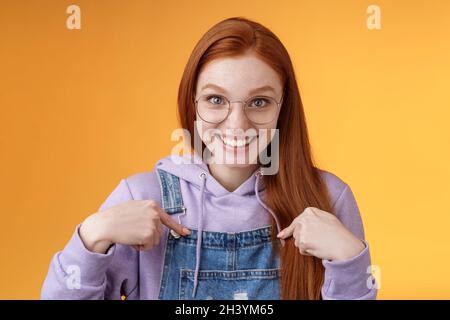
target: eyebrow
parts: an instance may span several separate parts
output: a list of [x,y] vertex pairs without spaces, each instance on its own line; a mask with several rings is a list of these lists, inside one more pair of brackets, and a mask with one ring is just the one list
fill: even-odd
[[[276,93],[276,91],[273,87],[269,85],[267,85],[257,88],[254,89],[249,92],[249,95],[252,95],[259,92],[267,91],[271,91],[274,93]],[[217,90],[225,94],[228,94],[228,92],[223,88],[217,85],[210,83],[205,85],[201,88],[202,92],[203,90],[209,88]]]

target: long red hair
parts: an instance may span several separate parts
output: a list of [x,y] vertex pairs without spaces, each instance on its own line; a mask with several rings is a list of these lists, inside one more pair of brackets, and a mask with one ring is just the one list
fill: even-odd
[[[178,112],[182,127],[191,133],[191,146],[194,150],[194,137],[197,133],[193,126],[196,116],[194,100],[197,80],[202,67],[208,62],[218,58],[237,56],[251,51],[275,70],[284,83],[284,97],[277,125],[279,132],[279,169],[278,174],[263,176],[266,191],[264,200],[279,218],[282,228],[286,227],[306,208],[311,206],[332,213],[328,191],[317,167],[314,167],[303,107],[291,60],[287,51],[277,36],[261,24],[242,17],[232,17],[224,20],[211,27],[196,44],[187,63],[180,83],[178,95]],[[324,268],[320,259],[312,256],[301,255],[294,243],[293,237],[288,238],[282,248],[276,245],[278,243],[275,220],[272,224],[272,241],[281,258],[281,278],[280,285],[281,299],[321,299],[321,289],[324,279]]]

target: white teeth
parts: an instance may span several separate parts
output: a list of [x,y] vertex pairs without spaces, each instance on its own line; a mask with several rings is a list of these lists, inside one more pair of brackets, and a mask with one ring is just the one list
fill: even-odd
[[254,137],[247,137],[244,139],[236,139],[238,140],[226,138],[220,137],[224,144],[234,147],[242,147],[248,144],[252,141]]

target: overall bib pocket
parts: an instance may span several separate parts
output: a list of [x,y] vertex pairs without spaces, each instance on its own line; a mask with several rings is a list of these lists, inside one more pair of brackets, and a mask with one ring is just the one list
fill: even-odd
[[[204,300],[212,299],[217,300],[256,300],[258,299],[271,300],[279,299],[279,284],[280,268],[273,269],[255,269],[230,271],[216,270],[201,270],[198,275],[198,285],[195,299]],[[188,300],[192,299],[192,295],[195,271],[190,269],[180,269],[179,282],[179,300]]]

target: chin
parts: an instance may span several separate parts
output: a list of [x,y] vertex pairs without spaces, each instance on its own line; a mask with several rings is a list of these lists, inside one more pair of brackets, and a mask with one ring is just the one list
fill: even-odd
[[229,169],[240,169],[249,168],[253,166],[258,163],[254,162],[256,163],[250,164],[252,163],[240,164],[220,164],[223,166]]

